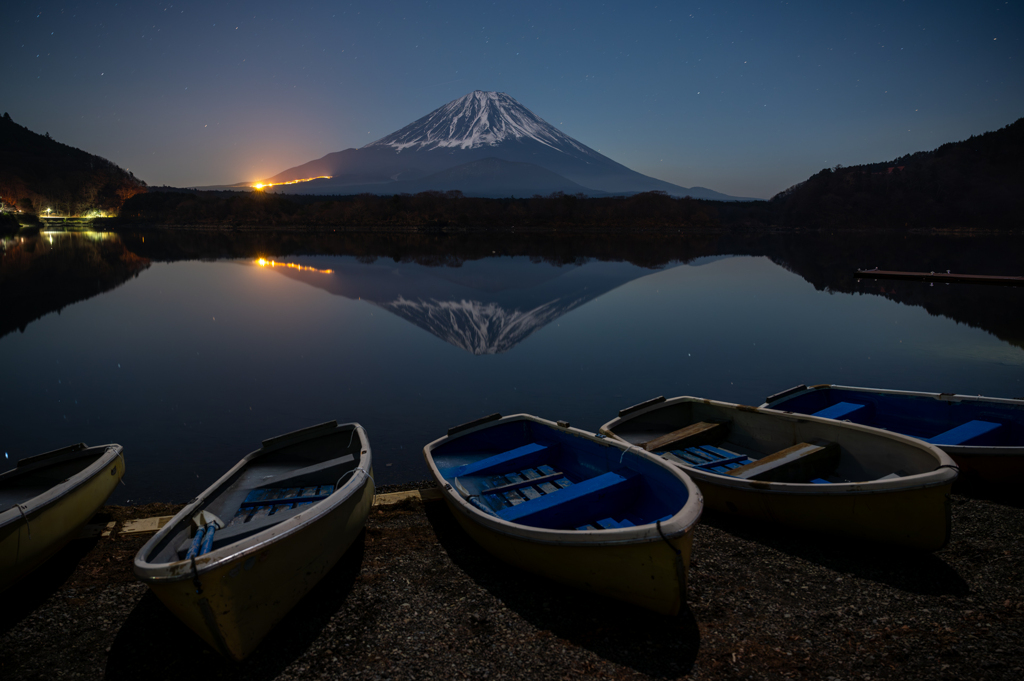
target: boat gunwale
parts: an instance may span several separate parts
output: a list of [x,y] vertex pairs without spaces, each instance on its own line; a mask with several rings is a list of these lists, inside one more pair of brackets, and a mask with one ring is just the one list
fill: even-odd
[[[991,397],[970,395],[955,393],[941,393],[865,387],[834,384],[816,384],[785,395],[785,397],[761,404],[758,408],[790,414],[797,414],[770,405],[774,403],[783,403],[791,399],[821,390],[830,389],[904,397],[932,398],[938,401],[959,403],[963,402],[986,403],[1024,408],[1024,399]],[[1024,456],[1024,444],[1018,445],[935,445],[952,456]],[[892,433],[896,431],[885,431]]]
[[[119,457],[123,458],[123,448],[120,444],[110,443],[85,448],[75,453],[80,457],[89,456],[88,451],[101,449],[105,450],[90,464],[71,476],[49,488],[45,491],[20,503],[15,504],[0,512],[0,530],[16,521],[43,511],[105,471],[108,465]],[[42,462],[41,463],[21,471],[16,468],[10,471],[27,474],[37,472],[50,466],[67,462],[65,461]],[[16,479],[20,475],[13,475],[10,479]],[[122,465],[122,478],[125,469]]]
[[812,422],[835,428],[854,430],[890,438],[927,452],[937,461],[935,470],[895,478],[833,483],[828,484],[775,482],[748,480],[685,466],[677,466],[699,481],[720,486],[756,492],[769,492],[777,494],[844,496],[892,493],[950,485],[958,477],[959,467],[947,452],[937,446],[903,434],[854,423],[760,407],[755,407],[690,396],[678,396],[631,414],[626,418],[616,417],[601,426],[600,432],[621,442],[627,442],[611,430],[623,423],[647,413],[685,402],[697,402],[727,409],[757,413],[794,422]]
[[[857,392],[885,394],[912,397],[928,397],[948,402],[977,402],[1003,404],[1024,407],[1024,399],[991,397],[953,393],[942,393],[865,387],[859,386],[848,386],[836,384],[816,384],[811,386],[807,386],[799,391],[787,394],[782,398],[774,400],[774,402],[783,402],[802,395],[826,389],[833,389]],[[757,408],[762,409],[768,409],[785,412],[785,410],[774,409],[767,400]]]
[[[365,430],[357,421],[337,425],[331,432],[316,432],[308,438],[294,441],[283,447],[273,446],[266,451],[263,446],[245,456],[183,508],[140,549],[134,558],[134,573],[139,580],[148,583],[166,583],[188,580],[259,552],[269,545],[279,541],[327,517],[365,488],[368,481],[372,481],[372,450]],[[211,495],[239,471],[261,456],[279,451],[293,445],[325,437],[350,428],[355,430],[360,439],[360,462],[351,470],[364,472],[363,481],[358,481],[355,472],[343,486],[335,490],[326,498],[303,511],[240,540],[215,549],[195,559],[195,570],[192,569],[192,561],[184,559],[163,563],[150,563],[148,558],[166,537],[177,530],[183,522],[189,522]],[[288,432],[280,437],[293,434]]]
[[[556,546],[594,547],[659,542],[682,537],[692,530],[700,518],[703,508],[703,497],[698,487],[685,472],[633,445],[568,426],[563,427],[552,421],[524,413],[506,416],[450,435],[443,436],[427,444],[424,448],[425,459],[446,500],[450,506],[483,527],[495,533],[541,544]],[[687,488],[688,501],[670,519],[657,523],[649,523],[632,527],[594,530],[559,530],[529,526],[505,520],[485,513],[463,498],[441,474],[434,460],[432,452],[443,443],[501,424],[517,421],[530,421],[560,432],[590,440],[600,445],[614,448],[664,467]]]

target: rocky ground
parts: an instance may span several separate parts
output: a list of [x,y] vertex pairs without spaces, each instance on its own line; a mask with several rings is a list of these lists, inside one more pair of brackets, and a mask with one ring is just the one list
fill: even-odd
[[[413,501],[373,509],[364,538],[242,664],[225,661],[176,620],[131,574],[131,560],[146,538],[121,535],[73,542],[60,556],[4,594],[0,618],[0,679],[307,679],[610,678],[1015,679],[1024,678],[1024,495],[1005,491],[995,497],[977,490],[953,496],[954,532],[950,546],[934,554],[916,554],[865,544],[843,544],[757,528],[707,514],[695,534],[688,609],[676,617],[662,617],[561,587],[504,566],[479,549],[458,526],[443,503]],[[113,521],[170,513],[178,507],[154,504],[143,508],[106,507],[103,512]]]

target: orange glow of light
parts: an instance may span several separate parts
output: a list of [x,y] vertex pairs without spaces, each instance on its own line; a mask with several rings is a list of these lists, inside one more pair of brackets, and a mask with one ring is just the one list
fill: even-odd
[[313,272],[325,274],[330,274],[335,271],[328,269],[320,269],[308,266],[303,266],[298,264],[292,263],[277,262],[273,260],[268,260],[264,258],[258,258],[253,263],[261,267],[283,267],[303,271]]
[[267,182],[256,183],[252,185],[254,189],[259,190],[275,186],[289,185],[306,182],[317,179],[331,179],[332,176],[318,176],[314,177],[301,179],[291,181],[271,183]]

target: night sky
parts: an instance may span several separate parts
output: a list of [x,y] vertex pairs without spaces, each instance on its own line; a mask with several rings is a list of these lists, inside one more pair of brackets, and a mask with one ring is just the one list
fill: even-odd
[[1024,115],[1024,8],[1021,1],[905,2],[532,2],[174,2],[13,2],[2,4],[0,108],[23,126],[116,162],[151,185],[198,186],[261,179],[324,154],[373,142],[474,89],[503,91],[571,137],[640,172],[687,187],[697,185],[734,195],[767,198],[825,167],[883,161],[1003,127]]

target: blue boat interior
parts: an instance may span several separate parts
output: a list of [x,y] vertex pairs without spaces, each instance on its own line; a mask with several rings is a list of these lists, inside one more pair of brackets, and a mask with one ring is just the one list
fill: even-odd
[[518,524],[551,529],[600,530],[643,525],[670,518],[682,508],[690,495],[686,485],[663,467],[634,455],[624,456],[621,449],[530,421],[511,421],[452,439],[433,450],[432,455],[442,477],[473,505],[484,513]]
[[786,397],[767,405],[772,409],[844,420],[909,435],[937,445],[990,446],[1019,446],[1024,440],[1024,406],[980,401],[955,401],[926,396],[877,393],[824,387]]

